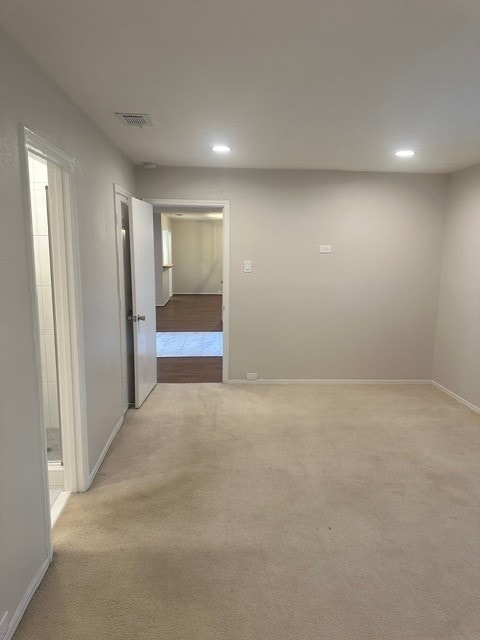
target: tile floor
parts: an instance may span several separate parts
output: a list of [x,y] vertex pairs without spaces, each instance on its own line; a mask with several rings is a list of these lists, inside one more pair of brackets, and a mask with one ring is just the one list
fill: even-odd
[[223,347],[222,342],[223,336],[222,332],[157,332],[156,336],[157,344],[157,357],[194,357],[223,356]]

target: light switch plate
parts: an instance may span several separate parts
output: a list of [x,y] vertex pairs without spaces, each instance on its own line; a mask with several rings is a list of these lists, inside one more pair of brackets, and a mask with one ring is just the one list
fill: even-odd
[[247,273],[251,273],[252,269],[252,264],[251,260],[244,260],[244,272]]
[[330,245],[325,245],[321,244],[319,249],[320,253],[331,253],[332,249],[332,246]]

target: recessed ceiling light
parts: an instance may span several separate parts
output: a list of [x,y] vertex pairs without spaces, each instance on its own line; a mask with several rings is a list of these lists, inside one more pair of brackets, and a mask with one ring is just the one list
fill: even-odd
[[229,147],[225,145],[214,145],[211,150],[217,153],[228,153],[231,151],[230,147]]
[[415,151],[408,149],[402,149],[397,151],[396,150],[395,154],[397,157],[408,158],[412,157],[415,155]]

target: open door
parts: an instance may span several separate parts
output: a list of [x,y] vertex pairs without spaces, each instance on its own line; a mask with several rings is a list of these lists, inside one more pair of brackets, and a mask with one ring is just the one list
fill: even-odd
[[135,407],[139,408],[157,383],[156,358],[156,320],[155,297],[154,246],[153,223],[153,205],[131,197],[129,211],[130,246],[131,258],[132,292],[133,309],[132,314],[129,318],[133,323],[134,360],[135,380]]

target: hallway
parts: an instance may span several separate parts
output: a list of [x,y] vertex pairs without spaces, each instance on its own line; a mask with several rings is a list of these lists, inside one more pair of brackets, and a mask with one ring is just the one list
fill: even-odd
[[15,640],[274,640],[447,640],[478,637],[479,570],[478,559],[480,416],[428,385],[192,385],[158,385],[141,409],[130,411],[88,494],[72,495],[54,530],[54,560],[15,636]]

